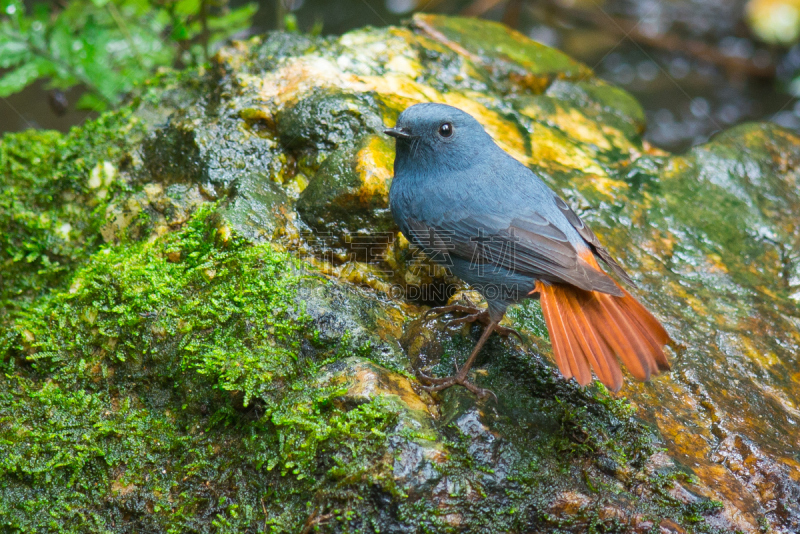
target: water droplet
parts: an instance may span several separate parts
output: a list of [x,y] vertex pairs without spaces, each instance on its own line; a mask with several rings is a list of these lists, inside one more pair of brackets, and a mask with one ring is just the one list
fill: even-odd
[[669,68],[669,72],[671,76],[677,79],[681,79],[686,77],[690,73],[691,67],[690,63],[686,59],[682,58],[674,58],[670,63]]
[[776,114],[771,118],[771,122],[773,122],[779,125],[787,128],[794,129],[800,128],[800,120],[793,112],[787,111],[783,111]]
[[615,77],[618,83],[625,85],[632,83],[635,77],[635,73],[633,67],[627,64],[623,64],[617,69],[615,69]]
[[283,0],[284,7],[289,11],[295,11],[301,8],[305,2],[305,0]]
[[386,0],[385,4],[388,11],[392,13],[399,14],[407,13],[415,8],[417,4],[417,0]]
[[739,109],[736,105],[732,104],[726,104],[719,110],[718,115],[719,119],[724,122],[730,124],[735,122],[739,119],[740,115]]
[[765,49],[759,49],[754,53],[752,57],[752,61],[755,66],[759,68],[766,68],[772,63],[772,59],[771,55],[769,51]]
[[655,121],[662,124],[674,122],[674,115],[669,109],[663,108],[657,111],[654,116]]
[[547,26],[534,26],[529,32],[529,37],[535,41],[545,45],[553,47],[557,45],[559,41],[559,36],[556,30]]
[[708,116],[710,110],[710,106],[708,101],[705,98],[700,97],[693,99],[690,105],[690,110],[693,115],[698,118],[704,118]]
[[659,72],[659,68],[654,61],[642,61],[637,67],[637,71],[638,77],[644,81],[649,82],[654,80],[658,76]]

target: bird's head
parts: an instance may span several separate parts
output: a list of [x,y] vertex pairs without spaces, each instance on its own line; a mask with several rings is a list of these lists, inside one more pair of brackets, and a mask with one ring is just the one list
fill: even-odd
[[438,168],[443,170],[468,168],[479,158],[491,152],[494,142],[477,120],[467,113],[449,105],[430,103],[412,105],[401,113],[394,128],[385,130],[386,134],[396,138],[396,154],[395,167],[396,171],[401,170],[407,165],[425,169]]

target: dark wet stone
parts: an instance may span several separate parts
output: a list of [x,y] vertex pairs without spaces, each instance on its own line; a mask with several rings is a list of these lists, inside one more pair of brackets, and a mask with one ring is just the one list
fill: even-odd
[[478,464],[486,466],[492,466],[495,461],[496,450],[498,446],[498,437],[480,420],[480,416],[477,409],[473,409],[463,415],[456,420],[455,424],[459,429],[470,441],[467,451]]
[[407,364],[399,340],[402,333],[401,312],[395,306],[373,298],[358,288],[329,282],[320,277],[313,277],[303,282],[298,289],[297,298],[304,312],[310,316],[319,340],[324,343],[339,343],[346,334],[349,343],[355,347],[361,347],[362,352],[368,353],[373,361],[397,370],[406,368]]
[[775,529],[780,532],[800,532],[800,482],[793,479],[788,468],[784,465],[769,458],[751,441],[738,435],[732,435],[722,441],[711,457],[713,461],[725,466],[751,493],[763,507],[763,512]]
[[323,89],[314,92],[287,109],[280,112],[277,116],[277,124],[281,142],[290,150],[302,151],[307,150],[331,150],[351,146],[353,140],[370,133],[379,134],[383,129],[382,117],[376,110],[377,102],[368,95],[344,94]]
[[416,496],[420,496],[432,490],[443,476],[437,464],[443,463],[445,456],[441,450],[408,439],[400,438],[395,438],[390,441],[390,451],[394,457],[393,474],[396,480],[408,488],[408,492]]
[[207,175],[204,163],[201,158],[200,148],[197,144],[194,129],[175,120],[175,123],[154,132],[144,145],[144,155],[149,175],[160,183],[179,182],[198,182],[207,181]]
[[249,61],[241,66],[256,73],[276,68],[284,58],[302,55],[318,46],[318,41],[302,33],[277,31],[269,34],[263,42],[253,47],[249,52]]
[[607,456],[599,456],[595,462],[599,470],[606,474],[610,476],[614,476],[618,474],[620,466],[617,462]]
[[327,247],[342,247],[352,251],[352,256],[359,261],[375,261],[382,256],[382,252],[394,238],[395,225],[388,207],[388,192],[391,175],[391,159],[392,147],[385,137],[368,136],[352,149],[338,150],[326,159],[299,197],[296,208],[303,221],[310,226]]
[[286,223],[286,207],[288,200],[285,190],[265,173],[253,173],[241,176],[237,179],[235,195],[224,211],[233,228],[241,233],[249,239],[254,241],[272,238],[278,230],[284,227]]

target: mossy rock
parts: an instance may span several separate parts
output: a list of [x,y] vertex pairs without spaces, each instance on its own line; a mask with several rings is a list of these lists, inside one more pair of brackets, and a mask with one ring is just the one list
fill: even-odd
[[[407,27],[358,30],[333,39],[278,32],[225,47],[204,70],[162,74],[138,90],[128,107],[63,135],[47,131],[5,135],[0,146],[0,530],[11,532],[760,532],[795,532],[800,521],[797,417],[800,340],[799,137],[772,125],[741,125],[678,157],[643,144],[644,115],[633,97],[593,76],[589,68],[495,23],[418,14]],[[507,319],[526,340],[490,338],[472,378],[497,393],[498,401],[479,402],[462,388],[430,396],[418,386],[417,370],[447,375],[476,341],[480,329],[423,317],[426,306],[469,295],[468,289],[426,260],[399,235],[386,208],[393,147],[380,133],[409,104],[424,101],[448,102],[475,115],[502,147],[537,172],[575,207],[634,276],[640,297],[666,325],[676,342],[672,373],[642,385],[629,380],[619,397],[596,385],[583,389],[557,375],[538,302],[513,307]]]

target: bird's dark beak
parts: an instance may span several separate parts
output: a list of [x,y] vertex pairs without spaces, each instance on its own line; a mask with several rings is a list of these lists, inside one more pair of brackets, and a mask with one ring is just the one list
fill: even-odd
[[411,137],[411,135],[403,129],[395,127],[396,128],[389,128],[384,130],[384,133],[392,137],[399,139],[407,139]]

